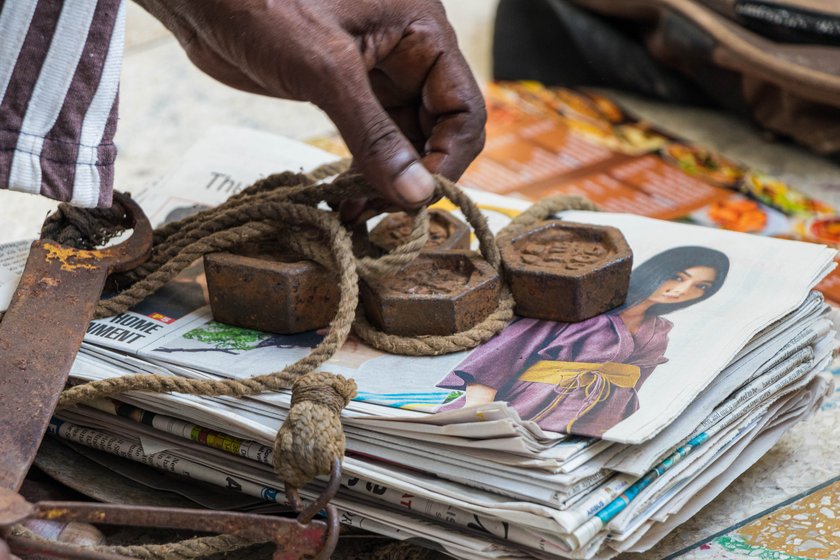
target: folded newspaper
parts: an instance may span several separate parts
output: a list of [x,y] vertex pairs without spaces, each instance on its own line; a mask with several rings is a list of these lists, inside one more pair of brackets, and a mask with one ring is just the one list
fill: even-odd
[[[645,551],[710,501],[760,457],[794,424],[812,415],[833,386],[824,372],[837,344],[829,307],[813,288],[833,267],[835,251],[820,245],[765,238],[622,214],[565,212],[560,219],[619,227],[635,253],[629,298],[621,308],[574,325],[520,318],[478,349],[436,357],[408,357],[381,353],[352,338],[322,369],[356,379],[360,391],[342,415],[347,441],[343,486],[334,500],[345,523],[398,539],[414,539],[459,558],[610,558],[623,551]],[[282,482],[273,474],[271,444],[290,407],[289,393],[271,393],[240,399],[135,393],[60,412],[50,426],[58,438],[271,502],[283,503]],[[80,380],[94,380],[142,372],[206,379],[245,377],[275,371],[307,354],[324,334],[274,335],[215,323],[209,311],[203,269],[199,262],[130,312],[91,323],[71,375]],[[315,148],[259,132],[228,128],[215,131],[188,153],[177,169],[135,196],[156,226],[214,205],[277,168],[308,169],[335,157]],[[470,191],[496,231],[530,203],[487,193]],[[13,287],[27,243],[0,247],[0,293]],[[321,482],[303,489],[305,498],[317,495]]]

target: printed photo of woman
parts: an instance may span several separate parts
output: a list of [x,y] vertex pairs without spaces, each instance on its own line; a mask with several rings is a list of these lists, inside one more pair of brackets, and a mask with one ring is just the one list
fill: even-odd
[[499,401],[505,401],[516,410],[523,420],[532,420],[545,430],[599,438],[609,429],[634,413],[639,407],[637,392],[657,366],[667,361],[668,334],[674,325],[664,315],[703,302],[721,289],[729,270],[729,258],[720,251],[700,246],[681,246],[659,253],[637,267],[632,274],[627,298],[623,307],[578,323],[562,323],[524,318],[516,320],[497,336],[475,350],[436,386],[463,391],[462,396],[436,409],[441,411]]

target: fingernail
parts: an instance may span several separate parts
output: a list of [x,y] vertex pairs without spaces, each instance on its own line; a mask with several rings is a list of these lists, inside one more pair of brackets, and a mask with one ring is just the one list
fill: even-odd
[[397,195],[407,204],[413,206],[419,205],[427,201],[433,196],[435,189],[435,182],[433,177],[420,162],[415,162],[408,167],[395,179],[394,184]]

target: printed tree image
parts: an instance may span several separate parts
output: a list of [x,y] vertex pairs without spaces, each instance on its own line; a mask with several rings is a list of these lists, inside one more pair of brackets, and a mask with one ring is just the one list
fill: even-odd
[[200,327],[192,330],[183,335],[185,339],[198,341],[209,346],[205,348],[169,348],[163,347],[155,348],[155,352],[171,353],[180,352],[221,352],[238,356],[239,352],[271,347],[280,348],[311,348],[317,345],[324,337],[314,331],[290,335],[271,334],[212,321]]
[[261,332],[211,321],[203,326],[192,330],[183,335],[185,339],[197,341],[209,345],[211,348],[196,348],[192,349],[184,348],[175,349],[163,348],[158,348],[154,351],[165,352],[199,352],[218,351],[230,354],[237,355],[239,351],[246,351],[257,347],[259,343],[271,336]]

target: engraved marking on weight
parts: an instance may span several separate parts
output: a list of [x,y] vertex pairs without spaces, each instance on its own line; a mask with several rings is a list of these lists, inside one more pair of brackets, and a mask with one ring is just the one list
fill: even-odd
[[545,229],[529,236],[516,243],[520,261],[525,264],[569,271],[576,271],[599,263],[616,253],[615,249],[599,240],[569,232],[555,229]]

